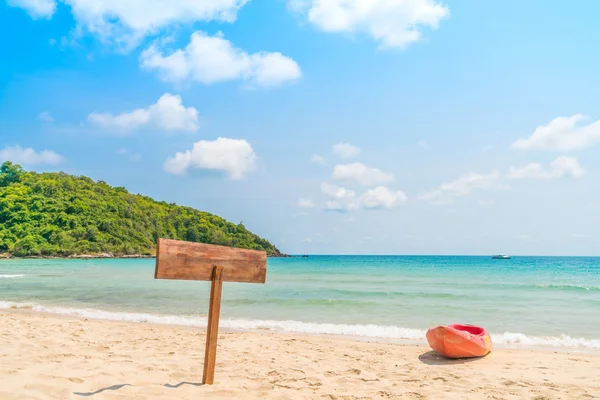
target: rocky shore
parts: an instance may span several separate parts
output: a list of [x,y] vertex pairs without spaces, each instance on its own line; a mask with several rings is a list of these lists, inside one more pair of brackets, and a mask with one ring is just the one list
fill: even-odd
[[35,256],[19,257],[13,256],[10,254],[4,253],[0,255],[0,260],[5,259],[71,259],[128,259],[151,258],[155,258],[155,255],[144,255],[140,254],[126,255],[115,255],[111,253],[87,254],[77,254],[69,256]]
[[[9,259],[132,259],[151,258],[155,258],[155,255],[144,255],[140,254],[126,255],[117,255],[110,253],[88,254],[77,254],[69,256],[35,256],[17,257],[12,255],[8,253],[0,253],[0,260],[4,259],[8,260]],[[286,254],[279,253],[275,254],[268,255],[269,258],[283,258],[302,257],[300,256],[293,256]]]

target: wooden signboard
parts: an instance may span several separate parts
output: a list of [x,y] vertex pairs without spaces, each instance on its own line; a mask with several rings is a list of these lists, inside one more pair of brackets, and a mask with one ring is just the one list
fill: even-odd
[[222,286],[223,282],[265,283],[267,257],[266,252],[251,250],[165,239],[159,239],[157,247],[155,279],[196,280],[212,281],[211,286],[203,379],[203,384],[213,384],[216,358],[217,342]]

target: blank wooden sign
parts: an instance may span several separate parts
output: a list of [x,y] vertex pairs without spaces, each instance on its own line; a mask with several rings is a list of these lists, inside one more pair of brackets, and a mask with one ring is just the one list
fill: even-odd
[[265,283],[267,256],[266,252],[189,242],[166,239],[158,239],[157,249],[155,279],[196,280],[212,281],[210,299],[203,380],[204,384],[213,384],[214,376],[222,285],[222,281],[253,283]]
[[266,252],[260,251],[235,248],[167,239],[158,239],[155,276],[156,279],[202,280],[207,281],[212,280],[214,266],[223,266],[223,281],[230,282],[265,283],[266,277],[266,263],[267,257]]

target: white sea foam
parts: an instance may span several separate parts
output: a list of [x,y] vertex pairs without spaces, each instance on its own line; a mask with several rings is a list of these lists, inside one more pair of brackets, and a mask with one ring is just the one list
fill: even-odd
[[22,274],[0,274],[0,279],[11,279],[23,277],[26,275]]
[[492,342],[509,346],[538,347],[561,347],[570,348],[593,349],[600,349],[600,339],[592,339],[576,338],[563,334],[559,336],[531,336],[520,333],[512,333],[508,332],[501,335],[492,335]]
[[[302,322],[290,320],[286,321],[262,320],[224,319],[220,321],[220,327],[235,330],[262,330],[266,329],[279,332],[338,335],[380,339],[399,339],[424,341],[426,331],[395,326],[335,324]],[[29,309],[38,312],[66,315],[94,319],[174,325],[198,327],[206,327],[207,323],[206,317],[185,316],[114,312],[100,310],[51,307],[28,303],[17,303],[0,301],[0,309]],[[512,333],[508,332],[503,334],[492,334],[492,340],[495,345],[515,347],[546,347],[580,349],[600,349],[600,339],[573,338],[567,335],[553,336],[532,336],[519,333]]]

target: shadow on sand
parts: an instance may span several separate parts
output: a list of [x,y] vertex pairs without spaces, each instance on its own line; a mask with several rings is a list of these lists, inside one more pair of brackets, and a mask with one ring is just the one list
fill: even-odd
[[[107,391],[115,391],[120,389],[126,386],[133,386],[129,384],[120,384],[118,385],[114,385],[104,388],[102,388],[93,392],[74,392],[74,395],[78,396],[87,397],[93,396],[101,393]],[[199,387],[204,385],[201,383],[188,382],[184,381],[176,384],[164,384],[163,386],[167,388],[174,389],[178,388],[184,385],[189,385]]]
[[129,384],[121,384],[119,385],[115,385],[104,388],[97,390],[98,391],[83,393],[85,392],[74,392],[75,395],[85,397],[89,397],[103,392],[108,390],[115,391],[121,389],[122,387],[129,386],[133,386]]
[[166,384],[163,386],[169,388],[173,389],[178,388],[184,385],[189,385],[196,386],[198,387],[203,385],[204,384],[200,383],[189,382],[184,381],[174,385],[168,384]]
[[434,351],[429,351],[422,354],[418,357],[421,362],[428,365],[450,365],[463,364],[476,361],[484,357],[467,358],[457,359],[449,359],[444,357],[440,355]]

